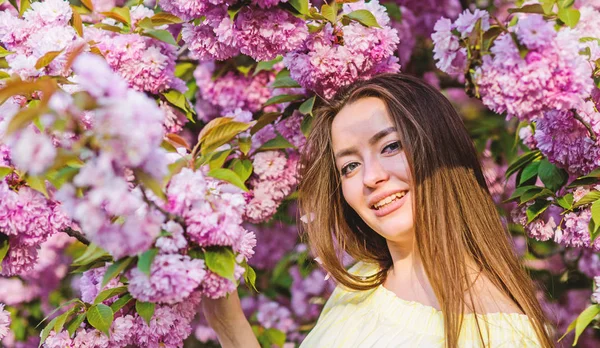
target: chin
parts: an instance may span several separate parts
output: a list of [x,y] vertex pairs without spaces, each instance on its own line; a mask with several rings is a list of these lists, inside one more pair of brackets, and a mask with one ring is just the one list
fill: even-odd
[[398,242],[405,241],[414,234],[413,221],[412,216],[401,216],[405,214],[398,214],[398,216],[394,216],[382,223],[380,222],[372,225],[373,230],[383,237],[387,240],[393,242]]

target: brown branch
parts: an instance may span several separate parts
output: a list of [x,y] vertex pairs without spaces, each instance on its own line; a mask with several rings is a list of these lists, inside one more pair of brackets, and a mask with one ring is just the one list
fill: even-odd
[[597,141],[597,139],[596,135],[593,130],[590,124],[583,119],[575,110],[572,110],[574,117],[577,120],[587,128],[585,129],[587,129],[591,139],[595,142]]
[[150,200],[145,191],[143,187],[143,186],[138,183],[138,187],[139,187],[142,193],[144,200],[148,205],[153,207],[159,211],[164,215],[166,216],[167,220],[171,220],[176,222],[180,224],[184,230],[186,230],[186,226],[185,221],[182,217],[175,214],[173,214],[167,211],[155,203],[154,201]]
[[61,232],[63,232],[70,236],[75,238],[82,243],[86,245],[90,245],[90,241],[80,232],[75,230],[70,227],[67,227],[66,229]]

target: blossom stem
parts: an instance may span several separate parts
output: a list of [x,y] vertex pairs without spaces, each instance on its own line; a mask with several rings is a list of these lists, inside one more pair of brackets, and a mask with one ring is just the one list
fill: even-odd
[[63,232],[70,236],[75,238],[80,242],[86,245],[90,245],[90,241],[80,232],[75,230],[70,227],[67,227],[66,229],[61,232]]
[[595,142],[597,141],[597,137],[592,128],[590,124],[586,121],[574,110],[573,109],[573,114],[575,119],[585,126],[588,131],[590,138]]
[[186,228],[185,220],[181,217],[177,215],[171,213],[167,211],[158,205],[153,201],[149,199],[144,189],[141,185],[137,184],[140,189],[142,193],[144,200],[148,205],[153,207],[162,213],[168,219],[166,220],[171,220],[176,222],[180,224],[184,230],[185,232]]

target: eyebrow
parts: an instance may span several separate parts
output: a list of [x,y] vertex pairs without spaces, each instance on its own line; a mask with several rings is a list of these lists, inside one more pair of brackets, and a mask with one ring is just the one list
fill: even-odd
[[[369,145],[373,145],[379,141],[379,140],[392,133],[397,131],[395,127],[389,127],[387,128],[382,130],[373,135],[368,141]],[[343,149],[339,151],[335,154],[335,158],[338,159],[337,158],[349,155],[354,154],[358,151],[355,147],[351,147],[349,148]]]

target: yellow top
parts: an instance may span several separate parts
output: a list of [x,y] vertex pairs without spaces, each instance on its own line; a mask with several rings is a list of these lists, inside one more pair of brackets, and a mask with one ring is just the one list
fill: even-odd
[[[404,300],[398,297],[394,293],[380,285],[374,289],[366,291],[350,291],[340,286],[336,288],[325,306],[315,326],[302,343],[300,348],[325,347],[329,348],[340,347],[378,347],[444,347],[443,313],[432,307],[416,302]],[[515,313],[492,313],[488,314],[478,314],[486,347],[528,348],[541,346],[531,323],[526,315]],[[481,347],[478,330],[475,320],[475,314],[465,314],[458,347]],[[373,275],[378,269],[377,265],[360,262],[350,269],[351,273],[361,276]],[[489,330],[489,341],[487,341],[487,330]]]

